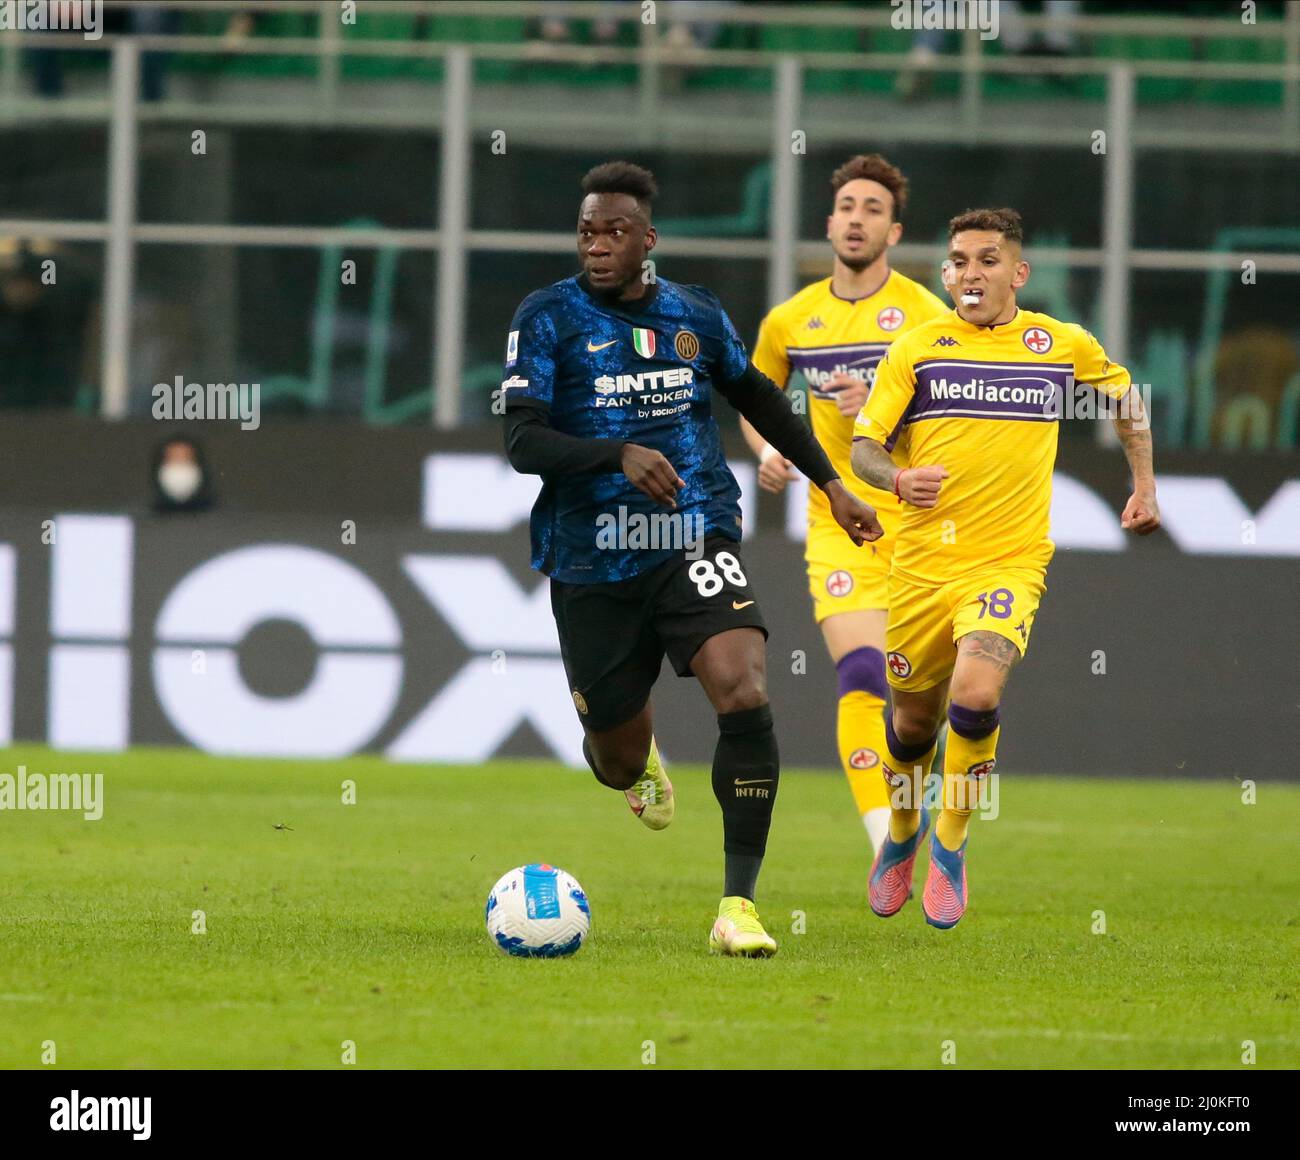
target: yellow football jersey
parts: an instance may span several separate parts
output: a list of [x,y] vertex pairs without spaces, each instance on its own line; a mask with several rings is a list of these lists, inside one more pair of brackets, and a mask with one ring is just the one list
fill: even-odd
[[[853,475],[850,458],[855,419],[840,414],[832,394],[823,388],[835,373],[842,372],[863,378],[870,392],[880,359],[892,341],[915,326],[946,311],[942,301],[918,283],[892,270],[880,288],[868,297],[848,301],[832,293],[830,277],[811,284],[771,310],[763,321],[751,358],[757,369],[785,389],[796,372],[807,382],[811,425],[814,433],[847,488],[879,510],[896,511],[898,502],[893,496],[868,485]],[[830,506],[821,488],[809,488],[809,518],[831,520]]]
[[984,564],[1012,558],[1046,568],[1054,549],[1049,533],[1052,472],[1056,455],[1061,405],[1074,383],[1086,384],[1118,400],[1130,387],[1130,372],[1109,360],[1097,340],[1080,326],[1021,309],[1010,323],[989,328],[967,323],[952,309],[895,341],[877,370],[875,386],[855,424],[854,436],[874,439],[892,450],[897,461],[908,466],[940,466],[947,470],[935,508],[923,509],[904,504],[892,565],[896,573],[918,584],[940,584],[955,580]]

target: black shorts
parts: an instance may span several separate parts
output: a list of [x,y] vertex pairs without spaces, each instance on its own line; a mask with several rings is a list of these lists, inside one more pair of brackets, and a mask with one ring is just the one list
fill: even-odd
[[754,627],[768,635],[740,555],[739,544],[717,533],[705,537],[702,555],[695,561],[681,555],[627,580],[595,584],[570,584],[551,580],[551,600],[570,689],[584,728],[599,733],[631,720],[645,705],[666,654],[680,677],[692,677],[691,662],[701,645],[713,635],[738,627]]

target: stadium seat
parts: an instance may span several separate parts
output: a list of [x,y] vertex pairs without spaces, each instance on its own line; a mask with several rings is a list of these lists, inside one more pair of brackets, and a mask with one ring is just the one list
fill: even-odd
[[1300,443],[1300,372],[1296,372],[1287,383],[1283,393],[1279,410],[1279,417],[1274,449],[1280,451],[1294,450]]
[[[858,37],[856,30],[838,27],[764,25],[759,32],[759,49],[780,53],[805,53],[854,51],[857,47]],[[811,93],[844,92],[856,88],[859,74],[853,70],[813,68],[805,70],[804,83],[805,91]]]
[[[1276,104],[1281,102],[1283,93],[1282,81],[1258,81],[1233,78],[1229,79],[1208,79],[1197,81],[1190,92],[1192,99],[1228,104]],[[1212,39],[1207,44],[1204,60],[1215,63],[1255,63],[1272,65],[1285,63],[1285,43],[1279,22],[1277,39],[1265,41],[1241,38]]]
[[663,218],[656,223],[665,236],[750,237],[761,236],[767,228],[771,180],[771,166],[766,162],[752,168],[745,178],[741,193],[741,208],[736,214],[676,219]]
[[1149,392],[1152,427],[1159,447],[1178,448],[1186,446],[1191,374],[1188,341],[1180,331],[1156,329],[1148,332],[1142,354],[1129,361],[1133,378]]
[[[1200,344],[1195,358],[1192,391],[1193,404],[1191,446],[1203,450],[1212,445],[1212,429],[1218,403],[1216,364],[1220,356],[1229,291],[1237,276],[1230,268],[1213,269],[1206,276],[1206,299],[1200,330]],[[1257,248],[1262,250],[1293,249],[1300,247],[1300,227],[1229,227],[1218,232],[1210,249],[1220,252]],[[1289,379],[1291,372],[1289,368],[1284,375]],[[1295,352],[1293,345],[1290,349],[1294,358]]]
[[1221,417],[1221,436],[1217,444],[1224,450],[1240,451],[1244,444],[1249,451],[1258,452],[1266,449],[1270,446],[1269,430],[1271,418],[1269,407],[1264,400],[1254,395],[1243,395],[1234,399],[1224,410]]

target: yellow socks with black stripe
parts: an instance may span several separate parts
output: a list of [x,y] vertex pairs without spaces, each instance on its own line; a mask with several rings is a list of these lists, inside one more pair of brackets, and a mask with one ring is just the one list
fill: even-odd
[[943,785],[943,806],[936,825],[937,840],[948,850],[957,851],[967,839],[970,814],[977,807],[982,783],[995,766],[996,745],[1000,731],[998,708],[975,710],[955,704],[949,705],[948,718],[950,727],[946,751]]
[[858,810],[875,850],[883,841],[889,822],[888,787],[883,777],[882,760],[886,752],[885,721],[887,686],[884,654],[876,648],[862,647],[848,653],[836,663],[839,680],[839,699],[837,717],[837,740],[840,759]]
[[925,782],[930,772],[937,745],[937,735],[921,743],[909,744],[900,741],[895,731],[891,714],[886,719],[886,737],[888,756],[886,760],[884,780],[888,783],[891,811],[889,818],[889,836],[895,842],[905,842],[919,830]]

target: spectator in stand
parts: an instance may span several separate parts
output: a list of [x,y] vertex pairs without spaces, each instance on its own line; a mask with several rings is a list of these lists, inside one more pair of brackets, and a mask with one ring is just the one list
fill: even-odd
[[71,406],[76,397],[86,320],[94,295],[83,271],[63,247],[47,239],[1,238],[0,243],[0,366],[0,407]]
[[[999,6],[999,41],[1007,53],[1021,55],[1069,56],[1077,52],[1077,38],[1068,25],[1068,21],[1079,15],[1082,9],[1081,0],[1043,0],[1042,11],[1048,23],[1040,41],[1031,37],[1024,25],[1025,5],[1019,0],[1004,0]],[[896,83],[896,93],[905,100],[923,96],[932,85],[934,71],[920,66],[932,63],[942,51],[950,32],[944,29],[927,28],[915,30],[913,44],[904,68],[900,70]]]
[[191,437],[171,436],[158,446],[154,455],[151,472],[151,483],[154,496],[153,509],[160,514],[203,511],[212,507],[214,502],[210,476],[200,447]]

